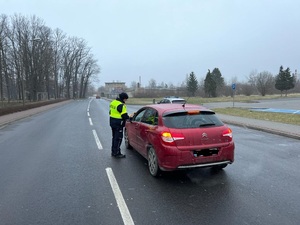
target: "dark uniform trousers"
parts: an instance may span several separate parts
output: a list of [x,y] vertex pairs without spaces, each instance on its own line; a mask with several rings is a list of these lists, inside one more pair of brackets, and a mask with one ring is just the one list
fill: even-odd
[[121,150],[120,147],[122,143],[123,135],[123,126],[121,127],[114,127],[110,128],[112,129],[112,147],[111,152],[112,150],[112,155],[115,155],[120,154]]

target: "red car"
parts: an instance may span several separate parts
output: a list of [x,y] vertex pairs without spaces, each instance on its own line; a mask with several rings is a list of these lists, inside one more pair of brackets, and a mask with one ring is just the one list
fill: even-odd
[[216,114],[211,110],[199,105],[187,104],[154,104],[144,106],[135,113],[131,120],[126,122],[124,135],[125,143],[127,149],[134,149],[148,160],[148,167],[152,176],[157,176],[160,171],[170,171],[174,170],[201,167],[212,167],[217,169],[221,169],[234,162],[234,144],[232,130],[217,118]]

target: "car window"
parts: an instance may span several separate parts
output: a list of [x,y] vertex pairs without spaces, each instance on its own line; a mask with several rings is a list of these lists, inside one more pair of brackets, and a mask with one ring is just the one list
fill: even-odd
[[145,109],[141,111],[136,113],[136,114],[133,120],[134,121],[140,122],[146,110]]
[[188,128],[211,127],[212,126],[222,126],[223,122],[220,121],[215,114],[215,113],[207,111],[208,112],[200,112],[196,114],[188,114],[187,112],[183,112],[170,114],[163,116],[163,122],[166,127],[173,128],[181,128],[179,129]]
[[151,108],[148,108],[144,114],[143,118],[142,118],[141,122],[152,125],[157,125],[158,123],[158,114],[156,110]]

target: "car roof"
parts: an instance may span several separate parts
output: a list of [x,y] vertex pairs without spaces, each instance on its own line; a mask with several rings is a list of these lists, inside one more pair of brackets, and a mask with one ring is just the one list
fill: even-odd
[[153,108],[162,113],[172,112],[174,111],[191,110],[208,111],[213,111],[201,105],[193,104],[150,104],[143,107],[149,107]]
[[170,97],[165,97],[162,99],[176,100],[181,100],[185,101],[185,99],[179,97],[173,96],[168,96]]

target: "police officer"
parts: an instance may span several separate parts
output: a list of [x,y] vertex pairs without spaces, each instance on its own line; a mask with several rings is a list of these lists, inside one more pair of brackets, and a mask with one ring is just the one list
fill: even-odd
[[129,119],[125,102],[128,98],[128,97],[127,93],[123,92],[119,94],[119,97],[114,100],[110,103],[110,109],[109,113],[110,117],[110,124],[112,131],[112,140],[111,155],[116,158],[125,158],[125,155],[121,153],[121,151],[120,147],[122,142],[123,136],[123,130],[127,119]]

